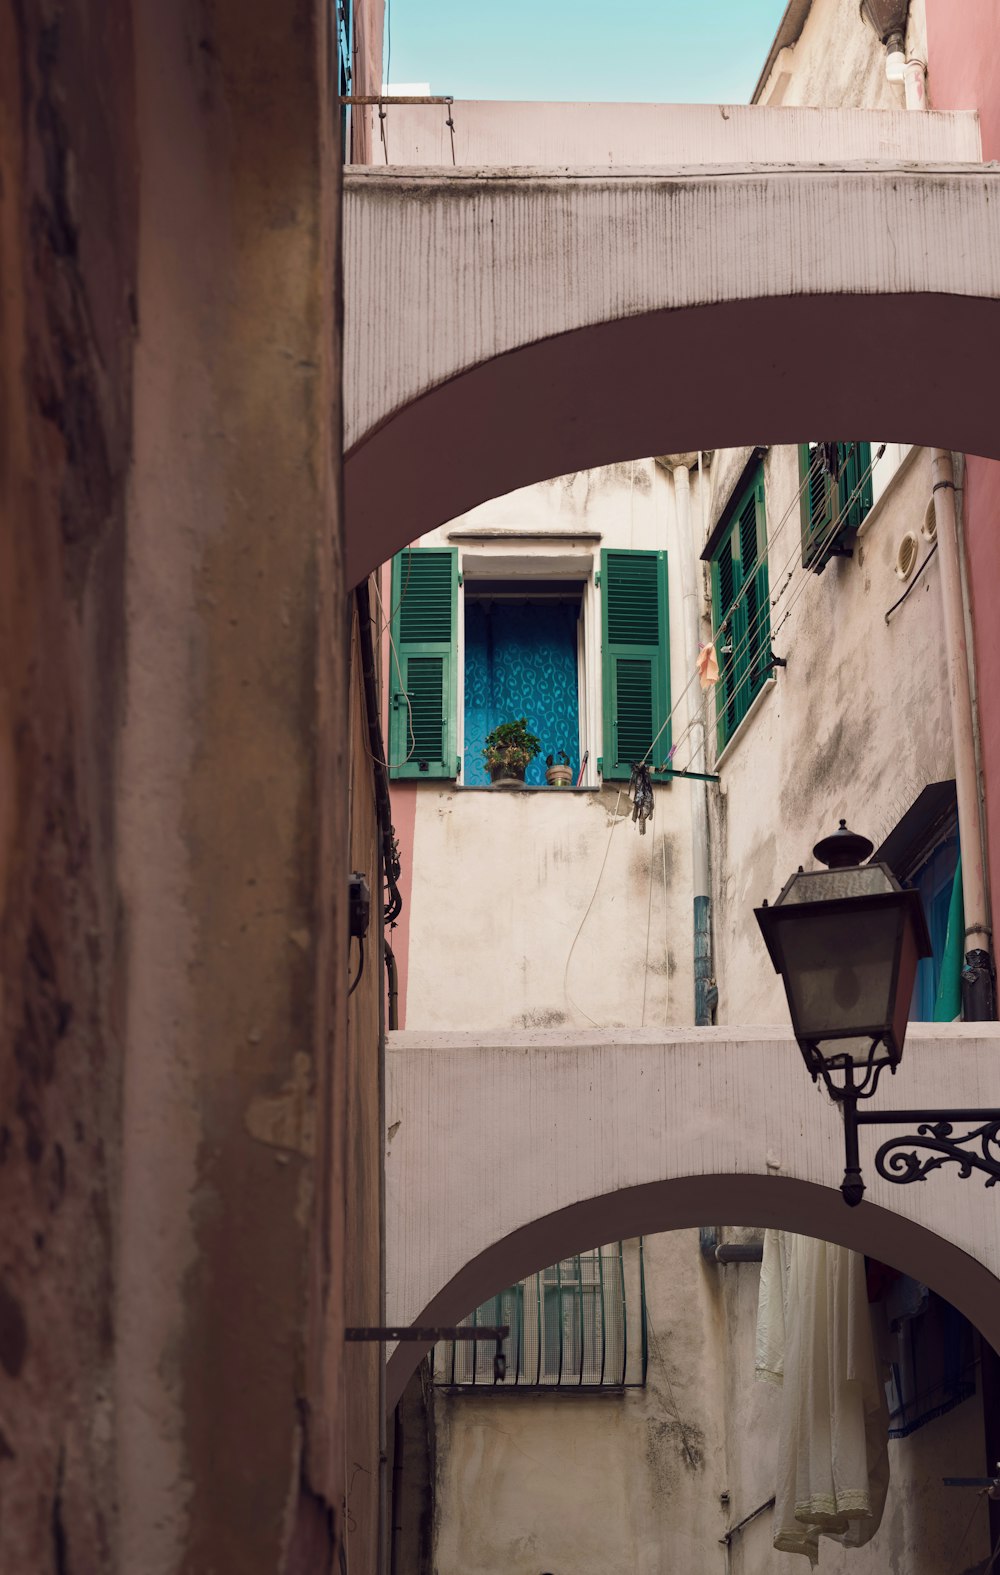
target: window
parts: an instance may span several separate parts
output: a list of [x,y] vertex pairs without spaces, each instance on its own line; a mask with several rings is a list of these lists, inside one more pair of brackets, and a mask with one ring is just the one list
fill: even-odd
[[888,864],[901,884],[915,888],[921,896],[932,946],[932,955],[919,962],[910,1011],[910,1021],[951,1021],[961,1013],[961,970],[964,957],[964,924],[955,783],[950,780],[927,785],[874,855],[874,860]]
[[[466,553],[464,583],[456,548],[412,548],[395,557],[392,572],[389,758],[391,776],[399,778],[456,778],[473,787],[488,785],[482,752],[487,734],[498,724],[523,716],[543,747],[525,776],[526,786],[545,786],[546,756],[567,757],[575,780],[585,750],[608,779],[628,780],[633,762],[647,758],[657,767],[666,765],[671,754],[667,553],[660,551],[604,549],[600,556],[601,648],[587,622],[591,557],[576,578],[529,578],[534,559],[520,559],[521,572],[502,578],[482,578],[474,554]],[[596,711],[584,704],[587,693],[601,696],[603,745],[588,733],[588,713],[596,727]],[[573,574],[573,561],[564,559],[559,572]]]
[[627,1275],[623,1243],[572,1256],[485,1301],[464,1323],[468,1326],[509,1325],[510,1334],[503,1347],[506,1360],[506,1377],[496,1384],[493,1368],[495,1349],[493,1342],[441,1342],[434,1353],[434,1380],[440,1384],[463,1387],[620,1389],[645,1383],[646,1320],[641,1240]]
[[575,782],[580,764],[579,658],[582,640],[582,581],[533,582],[528,580],[484,581],[470,579],[465,586],[464,724],[463,779],[467,785],[481,785],[489,780],[482,753],[487,735],[500,723],[525,716],[529,730],[541,740],[541,753],[526,767],[526,785],[545,786],[546,756],[567,755]]
[[759,462],[721,520],[710,558],[714,636],[720,674],[716,689],[718,751],[729,742],[771,671],[770,638],[770,610],[766,551],[767,545],[763,469]]
[[975,1355],[973,1327],[951,1304],[916,1280],[878,1264],[884,1309],[889,1331],[889,1374],[886,1386],[889,1414],[889,1438],[903,1438],[950,1410],[975,1393]]
[[865,441],[843,444],[810,443],[799,445],[799,469],[802,488],[800,503],[803,567],[821,573],[832,557],[849,553],[851,539],[872,506],[871,445]]

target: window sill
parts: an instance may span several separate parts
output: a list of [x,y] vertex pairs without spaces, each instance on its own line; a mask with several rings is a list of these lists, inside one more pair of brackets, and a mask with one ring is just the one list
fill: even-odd
[[749,724],[765,701],[766,697],[777,687],[778,680],[775,675],[765,680],[733,734],[715,760],[713,769],[717,772],[729,758],[744,736]]
[[475,785],[462,784],[456,782],[449,785],[452,791],[463,793],[532,794],[580,794],[595,793],[601,791],[600,787],[584,785],[580,786],[570,785],[561,787],[546,785],[525,784],[523,785],[498,787],[493,784]]

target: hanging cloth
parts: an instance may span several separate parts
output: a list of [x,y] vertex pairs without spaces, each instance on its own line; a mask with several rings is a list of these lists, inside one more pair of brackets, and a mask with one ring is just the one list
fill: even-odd
[[720,674],[715,643],[710,643],[700,646],[699,652],[696,663],[696,669],[702,689],[706,690],[718,682]]
[[963,888],[961,859],[959,855],[954,878],[947,919],[939,982],[933,1010],[933,1021],[948,1022],[960,1018],[962,1009],[961,977],[965,947]]
[[758,1316],[757,1375],[782,1386],[773,1544],[777,1550],[802,1554],[817,1564],[820,1535],[854,1548],[869,1541],[880,1525],[888,1484],[888,1408],[875,1354],[862,1256],[819,1240],[768,1231],[765,1237]]

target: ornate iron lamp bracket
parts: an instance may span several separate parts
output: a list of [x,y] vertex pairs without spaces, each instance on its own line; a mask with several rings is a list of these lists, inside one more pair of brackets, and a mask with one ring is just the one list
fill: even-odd
[[[885,1181],[903,1185],[925,1180],[930,1173],[946,1165],[956,1165],[958,1179],[968,1179],[976,1172],[986,1177],[985,1186],[995,1186],[1000,1179],[1000,1109],[858,1111],[856,1098],[843,1100],[845,1130],[845,1174],[841,1190],[850,1207],[861,1202],[865,1189],[858,1161],[858,1126],[907,1126],[916,1130],[884,1141],[875,1154],[875,1170]],[[971,1130],[956,1132],[955,1125],[965,1126],[974,1123]]]

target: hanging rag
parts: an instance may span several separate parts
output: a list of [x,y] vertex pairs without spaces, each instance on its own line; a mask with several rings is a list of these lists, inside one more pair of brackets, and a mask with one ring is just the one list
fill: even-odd
[[640,835],[646,835],[646,821],[651,818],[653,811],[653,792],[649,766],[643,763],[632,765],[628,792],[632,795],[633,808],[632,817],[633,822],[638,821]]
[[700,645],[696,668],[702,689],[706,690],[718,682],[720,674],[715,644]]
[[881,1521],[888,1484],[888,1409],[876,1358],[866,1291],[864,1260],[860,1255],[816,1239],[768,1231],[765,1237],[758,1311],[756,1374],[782,1387],[773,1543],[776,1550],[800,1553],[817,1564],[820,1535],[850,1547],[861,1546],[873,1537]]

